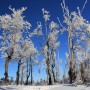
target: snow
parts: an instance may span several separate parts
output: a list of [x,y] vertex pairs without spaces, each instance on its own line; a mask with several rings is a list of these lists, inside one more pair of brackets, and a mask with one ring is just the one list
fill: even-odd
[[71,85],[58,85],[44,86],[20,86],[22,85],[16,86],[11,85],[9,86],[0,86],[0,90],[90,90],[90,87],[83,85],[77,85],[79,86]]
[[58,86],[20,86],[22,85],[15,86],[9,85],[11,86],[2,86],[1,85],[0,90],[49,90],[53,88],[56,88]]

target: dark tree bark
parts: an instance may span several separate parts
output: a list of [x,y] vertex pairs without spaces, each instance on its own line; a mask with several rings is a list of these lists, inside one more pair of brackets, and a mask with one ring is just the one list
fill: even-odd
[[28,85],[28,59],[27,61],[27,70],[26,81],[26,85]]
[[76,78],[75,73],[74,62],[74,58],[72,58],[70,62],[69,72],[68,72],[70,80],[71,85],[75,80]]
[[69,67],[69,72],[68,72],[70,80],[70,84],[74,83],[73,82],[73,72],[71,71],[74,71],[70,68]]
[[73,45],[74,47],[73,40],[71,37],[71,31],[69,29],[68,35],[69,33],[68,38],[69,50],[69,58],[70,62],[69,66],[70,64],[69,69],[68,75],[69,73],[70,82],[71,84],[74,80],[75,81],[76,78],[75,73],[75,69],[74,65],[75,67],[74,58],[74,49]]
[[20,74],[19,75],[20,70],[21,60],[19,60],[18,63],[18,67],[16,80],[16,84],[18,85],[19,84],[19,80]]
[[53,76],[54,82],[56,82],[55,73],[55,60],[54,53],[54,49],[52,47],[51,56],[52,63],[51,67]]
[[5,74],[4,72],[5,78],[5,82],[9,82],[8,77],[8,71],[9,61],[10,61],[13,54],[13,50],[14,52],[13,48],[12,48],[10,53],[8,54],[7,52],[8,57],[6,57],[5,66]]
[[[50,63],[49,56],[49,52],[48,50],[47,53],[47,61],[46,59],[48,73],[49,77],[49,85],[50,85],[54,84],[52,82],[52,78],[51,77],[53,76],[51,76]],[[49,43],[49,42],[47,40],[47,46],[49,51]]]
[[23,72],[24,68],[22,66],[22,70],[21,81],[21,86],[23,83]]
[[[47,69],[48,77],[49,79],[48,84],[51,85],[53,84],[52,79],[52,74],[51,76],[52,73],[50,69],[50,62],[49,55],[50,55],[48,50],[47,52],[47,61],[46,59]],[[49,43],[49,42],[47,40],[47,46],[49,51]]]
[[[27,72],[26,81],[26,85],[28,85],[28,80],[30,76],[30,67],[28,60],[27,61]],[[29,71],[28,69],[29,68]],[[29,66],[29,67],[28,67],[28,66]]]
[[51,75],[48,70],[49,78],[49,85],[52,85],[52,82]]
[[54,82],[56,82],[55,74],[54,67],[55,69],[55,65],[52,65],[52,71]]
[[30,66],[31,78],[31,86],[33,83],[33,73],[32,75],[33,71],[32,62],[32,58],[30,56]]
[[4,73],[5,77],[5,81],[8,82],[8,68],[9,62],[9,58],[7,56],[5,63],[5,75]]
[[85,64],[81,63],[81,76],[83,84],[85,81],[85,74],[84,65]]

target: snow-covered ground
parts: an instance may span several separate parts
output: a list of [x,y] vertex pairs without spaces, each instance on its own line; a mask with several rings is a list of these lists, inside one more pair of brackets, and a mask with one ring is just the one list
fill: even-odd
[[22,86],[18,85],[20,86],[0,86],[0,90],[90,90],[90,89],[89,85],[88,87],[83,85],[74,86],[66,85],[59,85],[45,86]]

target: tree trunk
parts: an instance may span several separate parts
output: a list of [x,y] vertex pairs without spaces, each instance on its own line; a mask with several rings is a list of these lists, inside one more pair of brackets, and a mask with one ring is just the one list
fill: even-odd
[[32,58],[30,56],[30,66],[31,78],[31,86],[33,83],[33,75],[32,72],[33,74],[32,62]]
[[71,36],[71,30],[69,26],[69,28],[68,35],[69,33],[68,38],[69,51],[69,57],[70,63],[69,70],[68,75],[69,73],[70,83],[71,83],[76,79],[75,75],[74,64],[74,51],[73,44],[73,40]]
[[[75,74],[74,63],[74,59],[75,58],[71,58],[70,62],[69,73],[70,82],[71,84],[74,80],[75,82],[76,77]],[[71,56],[73,57],[73,55]]]
[[52,61],[51,66],[53,77],[53,81],[56,82],[55,75],[55,70],[54,72],[55,68],[55,56],[54,52],[55,52],[53,48],[52,47],[51,54],[50,56]]
[[75,74],[74,65],[73,67],[72,61],[71,59],[70,64],[69,71],[70,83],[72,84],[75,79],[76,79]]
[[48,73],[49,75],[49,85],[52,85],[52,79],[50,73]]
[[5,78],[5,82],[9,82],[8,77],[8,69],[9,61],[10,61],[13,54],[13,50],[14,51],[12,47],[11,50],[10,55],[9,53],[7,58],[6,56],[5,67],[5,74],[4,72]]
[[72,68],[69,68],[69,72],[70,84],[72,84],[73,80],[73,74],[72,70],[73,72]]
[[85,64],[81,63],[81,77],[83,84],[85,81],[85,76],[84,65]]
[[46,68],[47,79],[47,83],[49,83],[49,81],[48,70]]
[[47,65],[47,69],[48,77],[49,81],[48,82],[49,85],[52,85],[52,80],[51,76],[52,78],[50,68],[50,64],[48,60],[46,60]]
[[22,72],[21,81],[21,86],[23,83],[23,70],[22,68]]
[[6,57],[5,66],[5,81],[8,82],[8,71],[9,59],[10,58]]
[[27,69],[26,80],[26,85],[28,85],[28,77],[29,79],[28,74],[28,59],[27,62]]
[[20,70],[21,60],[19,60],[18,63],[18,67],[17,74],[16,83],[18,86],[19,82],[19,76],[20,78],[19,74]]
[[31,85],[33,84],[33,80],[32,69],[32,65],[31,67]]
[[47,40],[47,48],[48,46],[47,57],[46,63],[47,65],[47,69],[49,81],[48,80],[49,83],[47,84],[52,85],[53,84],[52,80],[52,76],[51,73],[52,73],[50,69],[50,65],[49,54],[49,42]]
[[54,50],[52,48],[51,55],[52,65],[51,66],[53,77],[54,82],[56,82],[55,75],[55,70],[54,72],[55,68],[55,59]]
[[55,65],[52,65],[52,71],[54,82],[56,82],[55,76],[55,72],[54,71]]

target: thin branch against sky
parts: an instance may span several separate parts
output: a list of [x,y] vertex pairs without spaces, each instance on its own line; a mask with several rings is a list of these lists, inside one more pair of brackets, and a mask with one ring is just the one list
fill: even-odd
[[85,9],[86,3],[87,5],[88,0],[85,0],[85,2],[82,8],[81,12]]

